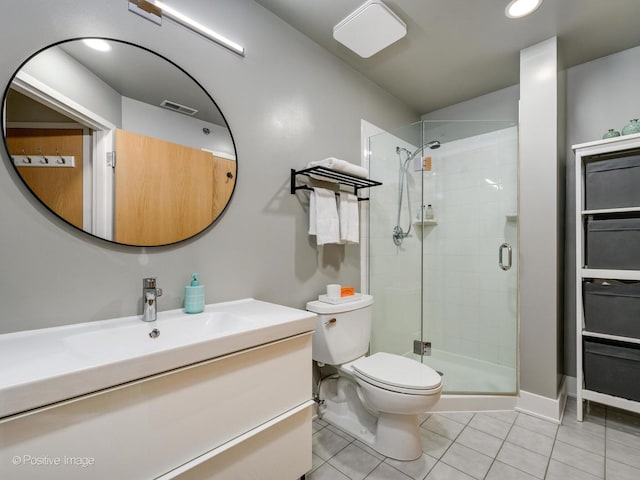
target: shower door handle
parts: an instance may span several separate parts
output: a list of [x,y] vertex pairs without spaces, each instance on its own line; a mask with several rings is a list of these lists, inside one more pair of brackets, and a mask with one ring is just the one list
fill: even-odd
[[[511,245],[507,243],[503,243],[499,248],[499,265],[502,270],[505,271],[509,270],[512,266],[512,249]],[[508,262],[505,266],[503,259],[503,255],[504,249],[507,249],[508,255]]]

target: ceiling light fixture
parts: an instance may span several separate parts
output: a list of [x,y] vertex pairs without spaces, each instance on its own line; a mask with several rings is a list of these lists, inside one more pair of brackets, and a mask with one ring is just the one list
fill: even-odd
[[333,30],[333,38],[362,57],[368,58],[405,36],[407,32],[406,24],[380,0],[368,0],[336,25]]
[[505,9],[505,14],[508,18],[515,19],[521,18],[531,14],[539,8],[542,3],[542,0],[511,0]]
[[163,1],[157,0],[129,0],[129,11],[137,14],[161,26],[161,19],[166,16],[171,20],[216,43],[224,47],[241,56],[245,55],[244,47],[223,36],[167,5]]
[[111,50],[111,46],[104,40],[95,38],[82,39],[85,45],[95,50],[102,52],[106,52]]

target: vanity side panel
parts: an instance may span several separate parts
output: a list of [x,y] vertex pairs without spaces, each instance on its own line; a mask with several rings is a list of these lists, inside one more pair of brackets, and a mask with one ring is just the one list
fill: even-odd
[[[0,423],[0,479],[16,479],[152,478],[161,475],[287,411],[309,400],[311,377],[311,337],[309,333],[150,378],[64,404]],[[86,467],[64,463],[67,458],[85,458],[93,461]],[[30,463],[34,457],[46,461],[48,465]],[[61,464],[51,465],[59,458]]]

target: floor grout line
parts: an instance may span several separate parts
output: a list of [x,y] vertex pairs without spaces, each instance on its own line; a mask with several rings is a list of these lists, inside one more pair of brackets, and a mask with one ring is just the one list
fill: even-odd
[[546,479],[549,471],[550,464],[556,444],[559,440],[558,439],[558,435],[560,428],[560,423],[556,429],[556,432],[554,436],[554,437],[551,451],[548,458],[547,463],[545,470],[544,477],[542,478]]
[[485,475],[483,480],[485,480],[491,471],[491,470],[497,459],[497,458],[503,447],[506,442],[506,439],[511,431],[520,413],[518,413],[515,418],[509,429],[509,430],[505,436],[502,440],[500,447],[493,458],[490,466],[486,474]]

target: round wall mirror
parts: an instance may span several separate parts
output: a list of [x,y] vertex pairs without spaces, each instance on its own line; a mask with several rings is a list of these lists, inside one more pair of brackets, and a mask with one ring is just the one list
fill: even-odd
[[237,170],[235,146],[229,127],[215,102],[193,77],[169,60],[147,49],[117,40],[93,38],[64,41],[43,49],[24,62],[13,77],[4,94],[3,134],[10,160],[26,186],[48,209],[68,223],[89,234],[115,243],[138,246],[154,246],[174,244],[200,233],[216,220],[229,203],[235,187]]

